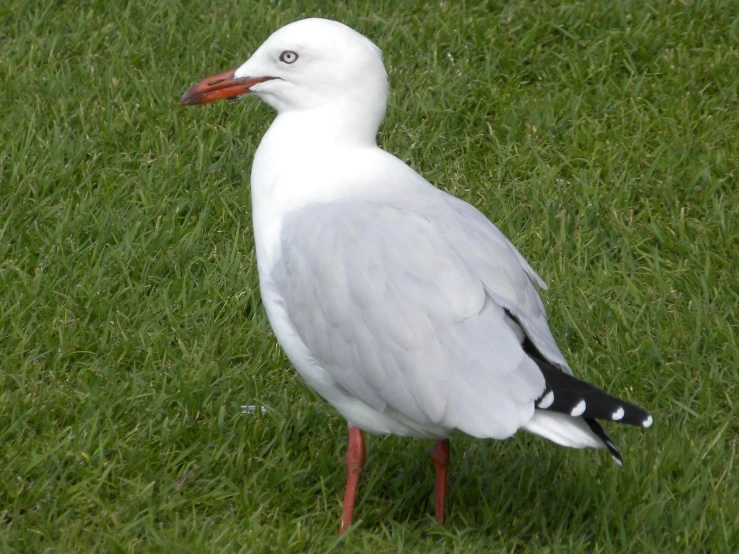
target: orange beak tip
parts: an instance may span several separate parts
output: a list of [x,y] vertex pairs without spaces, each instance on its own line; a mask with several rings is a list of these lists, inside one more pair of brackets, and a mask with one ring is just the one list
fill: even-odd
[[233,100],[241,96],[251,92],[251,87],[260,83],[271,80],[276,79],[276,77],[263,76],[264,77],[248,77],[238,78],[234,77],[234,70],[230,70],[204,79],[196,83],[187,90],[180,101],[180,105],[184,106],[188,106],[207,103],[221,99],[228,99]]

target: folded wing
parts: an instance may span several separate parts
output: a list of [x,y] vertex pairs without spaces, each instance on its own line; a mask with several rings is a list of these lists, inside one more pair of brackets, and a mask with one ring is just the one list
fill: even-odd
[[349,202],[310,206],[295,212],[284,220],[281,238],[282,257],[270,275],[281,293],[292,324],[312,355],[345,391],[380,412],[388,407],[421,425],[432,424],[458,429],[477,437],[506,438],[533,417],[535,400],[545,391],[545,380],[538,366],[522,349],[522,331],[517,322],[527,319],[544,322],[544,339],[549,332],[534,283],[543,284],[503,236],[493,236],[461,207],[444,205],[421,213],[387,204],[364,202]]

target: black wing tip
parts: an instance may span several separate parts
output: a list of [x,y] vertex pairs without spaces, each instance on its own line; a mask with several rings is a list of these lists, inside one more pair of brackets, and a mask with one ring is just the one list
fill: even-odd
[[619,423],[623,423],[645,428],[649,428],[654,422],[652,415],[638,407],[610,396],[603,393],[616,403],[616,409],[611,413],[610,417],[600,417],[598,418]]
[[565,373],[555,366],[539,363],[540,369],[545,378],[546,388],[540,397],[534,402],[537,409],[553,411],[576,417],[591,418],[647,428],[653,424],[653,417],[644,410],[620,399],[614,397],[592,385],[573,376]]
[[537,409],[553,411],[576,417],[590,418],[616,422],[646,428],[650,427],[654,421],[652,416],[642,409],[612,396],[593,385],[581,380],[566,372],[561,368],[546,359],[537,349],[528,337],[524,337],[522,346],[527,355],[536,363],[545,378],[546,388],[540,397],[534,402]]
[[602,427],[595,419],[589,418],[583,418],[593,432],[603,443],[613,459],[619,466],[623,466],[623,458],[619,450]]
[[606,393],[595,388],[588,390],[578,390],[565,388],[556,390],[548,386],[544,393],[534,402],[537,409],[557,412],[576,417],[591,418],[647,428],[653,424],[654,420],[650,414],[640,408],[610,396]]

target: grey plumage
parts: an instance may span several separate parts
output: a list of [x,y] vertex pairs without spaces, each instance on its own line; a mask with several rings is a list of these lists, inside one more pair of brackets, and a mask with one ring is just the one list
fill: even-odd
[[[534,402],[546,388],[542,373],[521,346],[523,332],[564,371],[570,372],[546,325],[545,312],[535,288],[544,284],[511,244],[477,209],[440,192],[432,201],[413,208],[368,201],[314,204],[288,215],[283,222],[281,241],[282,256],[270,275],[283,297],[284,305],[299,336],[320,365],[328,371],[342,389],[379,412],[388,408],[421,425],[436,424],[480,437],[506,438],[533,416]],[[516,315],[516,322],[506,314],[506,310]]]

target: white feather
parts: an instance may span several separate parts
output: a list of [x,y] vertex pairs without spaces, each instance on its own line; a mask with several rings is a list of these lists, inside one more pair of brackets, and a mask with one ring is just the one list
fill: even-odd
[[593,433],[585,421],[579,418],[560,413],[536,410],[533,417],[522,427],[527,431],[550,440],[562,446],[574,448],[583,448],[587,447],[598,448],[605,448],[605,444],[597,437]]

